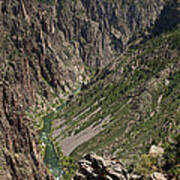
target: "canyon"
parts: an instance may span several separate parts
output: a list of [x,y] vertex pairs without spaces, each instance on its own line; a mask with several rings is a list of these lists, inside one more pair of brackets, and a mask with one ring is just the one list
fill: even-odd
[[[103,156],[116,156],[116,158],[122,159],[127,166],[132,163],[153,144],[159,144],[172,141],[171,136],[179,134],[180,100],[179,94],[180,68],[180,56],[179,52],[180,46],[180,2],[176,0],[101,0],[68,0],[19,0],[2,0],[0,4],[0,123],[0,179],[11,179],[15,180],[32,179],[54,179],[43,159],[43,150],[39,137],[40,132],[45,124],[42,119],[53,112],[50,136],[56,152],[57,146],[61,146],[63,154],[68,155],[78,161],[85,154],[93,152]],[[64,104],[63,109],[57,108]]]

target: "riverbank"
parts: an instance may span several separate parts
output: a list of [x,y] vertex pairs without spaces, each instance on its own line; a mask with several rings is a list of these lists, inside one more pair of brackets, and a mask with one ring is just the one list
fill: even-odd
[[43,157],[44,162],[47,166],[49,170],[56,179],[57,180],[59,180],[62,176],[64,172],[63,169],[62,165],[60,163],[59,155],[58,155],[52,140],[52,121],[53,121],[56,114],[64,108],[71,97],[78,94],[80,92],[81,88],[81,86],[78,88],[70,95],[69,96],[68,100],[56,108],[55,109],[55,110],[51,112],[42,118],[43,124],[39,134],[40,140],[41,149]]

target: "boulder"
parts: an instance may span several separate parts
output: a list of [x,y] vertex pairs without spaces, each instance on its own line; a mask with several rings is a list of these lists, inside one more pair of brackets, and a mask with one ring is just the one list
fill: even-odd
[[121,161],[116,159],[117,158],[107,159],[102,158],[104,157],[99,156],[94,153],[90,153],[90,154],[85,155],[82,160],[79,161],[79,169],[76,173],[72,180],[144,180],[144,178],[142,175],[138,175],[133,173],[129,173]]
[[151,180],[167,180],[167,179],[163,174],[158,172],[154,172],[151,176]]
[[120,161],[113,159],[114,160],[109,159],[105,159],[93,153],[90,154],[86,155],[85,155],[83,159],[79,163],[79,169],[78,171],[73,179],[76,180],[129,180],[130,178],[130,177],[127,171],[124,166]]
[[150,156],[155,157],[163,155],[164,151],[164,149],[163,148],[158,146],[152,145],[149,151],[149,155],[152,155]]

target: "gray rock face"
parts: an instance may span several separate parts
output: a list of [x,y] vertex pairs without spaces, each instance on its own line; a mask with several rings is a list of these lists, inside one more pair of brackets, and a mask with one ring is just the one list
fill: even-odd
[[156,172],[151,175],[151,180],[167,180],[167,179],[162,173]]
[[149,154],[154,157],[156,157],[162,155],[164,153],[164,149],[158,146],[152,145],[149,151]]
[[79,167],[80,165],[79,171],[78,171],[73,179],[74,180],[122,180],[139,179],[142,178],[136,175],[130,175],[127,171],[124,166],[121,162],[117,160],[103,159],[103,158],[92,153],[84,156],[84,159],[79,162]]
[[[61,13],[58,20],[59,28],[64,34],[65,39],[69,41],[73,38],[77,43],[81,58],[85,61],[88,65],[96,67],[102,67],[112,61],[112,57],[117,53],[121,53],[125,49],[127,45],[130,41],[138,36],[144,35],[155,23],[162,11],[166,1],[161,0],[157,1],[156,0],[144,1],[135,0],[133,1],[122,0],[112,1],[103,0],[101,1],[97,0],[93,1],[87,0],[82,0],[77,3],[72,3],[69,1],[59,1],[59,10]],[[64,9],[69,6],[73,8]]]
[[[144,175],[140,175],[129,173],[122,163],[121,161],[114,159],[105,159],[93,153],[83,156],[85,157],[79,162],[79,169],[75,176],[72,180],[142,180],[146,179]],[[167,175],[165,175],[159,172],[155,172],[148,176],[148,179],[151,180],[167,180]]]
[[[63,0],[29,0],[13,1],[5,0],[0,2],[0,45],[1,49],[0,58],[0,112],[0,131],[2,134],[3,143],[1,140],[0,149],[4,149],[7,155],[4,159],[12,175],[13,179],[44,179],[47,173],[46,170],[40,162],[39,158],[37,133],[33,131],[33,120],[26,118],[24,112],[33,106],[41,104],[48,107],[48,102],[55,104],[59,103],[59,99],[66,97],[67,92],[70,92],[78,87],[80,83],[89,81],[92,74],[86,66],[101,68],[114,60],[117,55],[123,51],[131,40],[135,39],[144,35],[149,28],[156,23],[165,5],[165,1],[161,0],[150,0],[146,1],[142,0],[101,0],[103,1],[96,0],[92,1],[88,0],[67,1]],[[116,169],[110,162],[110,170],[106,170],[107,174],[105,178],[109,179],[126,178],[126,171],[116,162]],[[85,159],[89,162],[80,163],[88,167],[83,170],[94,173],[92,178],[97,179],[101,176],[94,165],[88,164],[93,162],[92,159]],[[104,169],[103,161],[98,160],[99,169]],[[82,172],[82,175],[86,177]]]

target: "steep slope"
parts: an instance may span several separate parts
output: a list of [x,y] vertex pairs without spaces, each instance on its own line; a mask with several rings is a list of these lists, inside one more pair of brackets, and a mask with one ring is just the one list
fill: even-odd
[[26,117],[23,109],[20,105],[22,104],[22,99],[15,94],[16,90],[12,87],[4,84],[0,88],[0,95],[1,99],[0,103],[1,121],[0,125],[1,131],[0,130],[1,147],[0,178],[3,179],[33,179],[46,179],[46,177],[50,177],[45,167],[44,166],[39,153],[40,149],[36,147],[38,146],[39,141],[36,134],[33,130],[33,125],[31,120]]
[[[9,176],[9,179],[44,179],[49,176],[47,171],[43,164],[40,155],[38,144],[38,135],[34,126],[34,116],[27,117],[27,114],[34,114],[39,118],[36,113],[47,114],[49,110],[57,106],[70,94],[82,84],[86,84],[96,74],[113,61],[126,49],[128,44],[132,41],[147,34],[158,21],[162,11],[166,8],[167,2],[153,0],[145,1],[126,1],[122,0],[114,1],[95,1],[91,2],[88,0],[67,1],[61,0],[26,0],[14,1],[5,0],[0,2],[0,34],[1,36],[0,43],[0,126],[1,151],[0,177]],[[86,128],[92,122],[91,121],[86,124]],[[171,9],[170,5],[167,9]]]
[[84,154],[93,151],[102,154],[111,155],[115,155],[124,159],[129,163],[140,154],[148,149],[152,144],[156,144],[171,140],[171,134],[179,134],[180,122],[180,88],[179,84],[180,78],[180,56],[179,52],[180,44],[180,31],[179,27],[169,32],[164,33],[157,37],[153,37],[136,47],[132,47],[125,52],[115,63],[104,69],[103,73],[92,82],[90,86],[85,86],[79,95],[74,98],[57,116],[54,123],[54,140],[60,143],[65,153],[72,153],[72,157],[79,158]]
[[[1,71],[3,69],[2,80],[18,83],[23,75],[22,83],[27,85],[27,87],[31,86],[31,93],[28,88],[23,88],[22,94],[30,94],[40,102],[43,98],[58,102],[58,98],[66,97],[66,92],[70,92],[77,87],[79,83],[85,82],[89,80],[92,73],[85,65],[85,64],[96,69],[102,67],[112,61],[117,54],[121,53],[131,39],[137,36],[141,36],[147,32],[158,18],[165,5],[164,1],[158,1],[153,0],[145,2],[133,1],[120,1],[116,2],[98,1],[71,1],[51,1],[41,0],[37,1],[5,1],[1,3],[1,36],[1,52],[2,56],[1,65]],[[28,102],[28,95],[26,100]]]

